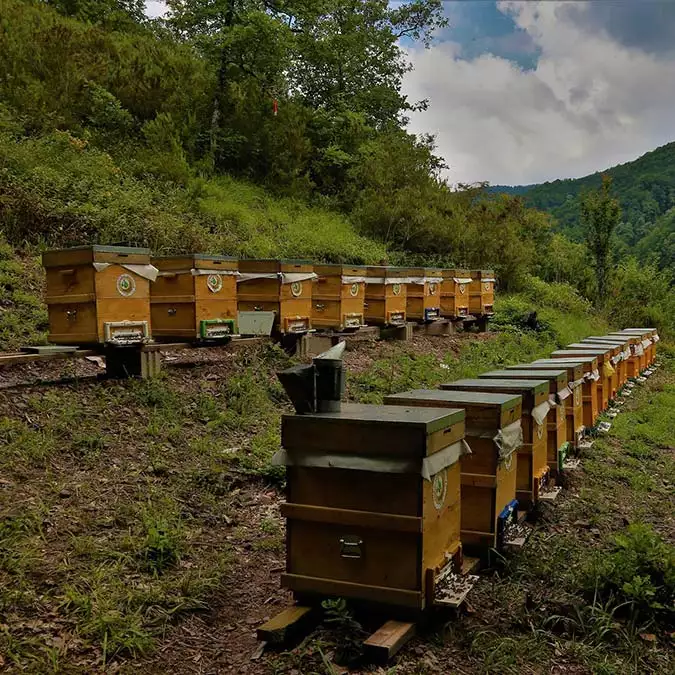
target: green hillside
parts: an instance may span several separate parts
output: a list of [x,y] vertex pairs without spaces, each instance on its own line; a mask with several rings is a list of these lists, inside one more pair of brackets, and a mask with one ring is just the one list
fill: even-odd
[[[643,259],[654,255],[663,269],[675,264],[675,215],[669,212],[675,205],[675,141],[648,153],[636,160],[578,179],[566,179],[530,186],[493,186],[492,191],[523,195],[528,205],[548,212],[556,218],[557,229],[575,241],[583,241],[583,233],[579,219],[578,196],[585,191],[599,187],[602,173],[609,175],[613,180],[613,190],[622,205],[623,221],[616,233],[619,256],[636,251]],[[666,250],[661,249],[666,241]]]

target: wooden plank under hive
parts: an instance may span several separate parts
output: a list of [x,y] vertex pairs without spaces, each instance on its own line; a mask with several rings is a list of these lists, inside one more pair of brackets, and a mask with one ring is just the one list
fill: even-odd
[[152,263],[160,270],[157,279],[150,286],[150,296],[153,337],[163,339],[208,340],[227,339],[236,332],[238,263],[236,259],[231,257],[199,254],[152,257]]
[[516,459],[513,455],[522,439],[521,419],[522,415],[522,396],[513,394],[439,390],[414,390],[387,396],[384,403],[406,406],[418,406],[462,408],[466,415],[466,439],[472,454],[463,456],[461,462],[461,540],[464,551],[481,553],[489,549],[503,549],[506,530],[511,520],[517,518],[516,483]]
[[93,344],[132,344],[142,342],[150,337],[150,281],[154,280],[157,271],[150,263],[150,249],[93,245],[45,252],[41,258],[46,271],[46,301],[49,318],[49,341],[56,344],[82,345]]
[[408,320],[414,320],[424,322],[430,322],[441,318],[440,293],[443,277],[439,268],[432,268],[419,267],[402,269],[402,273],[406,276],[407,294],[406,315]]
[[239,263],[239,271],[237,291],[238,311],[266,311],[275,313],[275,330],[282,334],[304,333],[311,329],[312,305],[312,283],[316,276],[311,262],[299,260],[259,260],[241,259]]
[[574,359],[583,356],[591,356],[597,359],[598,373],[599,377],[596,383],[596,403],[597,413],[594,417],[594,421],[598,414],[606,410],[608,406],[609,395],[611,391],[611,372],[607,373],[607,369],[604,367],[606,361],[611,367],[610,358],[610,354],[608,350],[591,348],[587,349],[573,349],[565,348],[551,353],[551,359]]
[[496,281],[494,271],[490,270],[473,270],[470,272],[471,282],[469,286],[469,313],[476,316],[489,316],[494,314],[494,287]]
[[[576,449],[581,441],[584,429],[583,401],[584,393],[584,387],[588,388],[587,395],[589,402],[595,401],[595,394],[591,395],[590,386],[591,382],[595,384],[592,378],[593,365],[592,359],[586,364],[579,361],[569,363],[562,359],[556,361],[548,359],[542,362],[514,365],[505,367],[507,371],[519,372],[524,371],[528,372],[531,379],[536,379],[536,374],[541,371],[549,371],[561,368],[566,371],[568,384],[571,394],[565,401],[566,439]],[[588,379],[584,376],[588,374]]]
[[469,289],[471,282],[471,273],[465,269],[441,269],[443,280],[441,287],[441,316],[445,318],[456,319],[469,316]]
[[602,349],[606,350],[606,357],[602,365],[601,374],[608,379],[608,391],[607,395],[608,401],[615,399],[619,386],[619,382],[617,366],[621,359],[622,347],[617,345],[602,343],[586,343],[580,342],[566,345],[564,349]]
[[539,493],[549,480],[549,470],[547,459],[547,436],[545,430],[545,422],[549,411],[548,396],[549,385],[547,381],[531,379],[523,380],[496,380],[466,379],[440,385],[440,389],[454,391],[481,391],[517,394],[522,395],[522,412],[523,444],[517,453],[516,494],[521,509],[528,509],[538,501]]
[[570,450],[567,437],[566,408],[567,402],[572,392],[568,386],[568,378],[566,369],[532,370],[524,366],[518,370],[504,369],[491,371],[479,375],[479,379],[546,379],[549,383],[549,404],[551,408],[547,416],[547,459],[551,477],[555,477],[562,472],[563,464]]
[[385,266],[366,266],[366,275],[365,302],[364,308],[366,323],[374,325],[389,326],[402,326],[406,324],[407,288],[404,268]]
[[611,345],[618,346],[620,350],[617,358],[613,359],[618,378],[618,389],[621,389],[628,379],[629,363],[630,359],[634,358],[631,352],[630,338],[622,338],[610,336],[590,336],[581,340],[581,344],[600,345]]
[[365,266],[357,266],[334,264],[314,264],[314,271],[317,275],[312,292],[312,324],[314,328],[335,330],[340,331],[358,329],[365,324],[364,308],[365,294]]
[[628,341],[629,345],[629,355],[626,361],[626,376],[628,380],[639,376],[640,372],[640,355],[643,351],[641,346],[642,342],[642,337],[638,335],[625,334],[617,332],[611,333],[604,337],[608,339],[623,339]]
[[282,416],[282,449],[275,461],[287,465],[287,502],[281,508],[287,520],[287,562],[281,585],[292,590],[298,599],[314,604],[326,597],[337,596],[420,611],[437,602],[434,579],[450,565],[461,571],[460,517],[460,465],[465,429],[464,410],[351,404],[343,403],[339,412]]

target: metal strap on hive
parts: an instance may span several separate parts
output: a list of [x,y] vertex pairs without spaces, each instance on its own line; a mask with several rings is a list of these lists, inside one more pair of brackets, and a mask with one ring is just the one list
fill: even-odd
[[651,347],[652,341],[649,339],[644,339],[641,344],[644,349],[648,348],[650,345]]
[[421,462],[416,459],[381,458],[367,457],[358,455],[338,453],[290,453],[283,448],[276,452],[271,461],[273,466],[297,466],[323,468],[335,468],[367,471],[379,473],[408,473],[419,474],[426,480],[430,480],[438,472],[456,463],[464,455],[471,454],[471,450],[465,440],[461,440],[432,455],[424,458]]
[[585,372],[584,378],[585,380],[590,381],[598,381],[600,378],[600,374],[598,369],[594,369],[592,372],[586,373]]
[[[154,282],[158,276],[159,270],[154,266],[150,264],[143,265],[129,264],[120,264],[120,266],[133,273],[141,277]],[[93,262],[93,266],[98,273],[117,263],[111,263]]]
[[341,278],[341,283],[343,284],[366,283],[366,276],[349,276],[343,275]]
[[465,278],[453,277],[453,280],[458,284],[468,284],[473,280],[470,278]]
[[483,279],[480,279],[481,282],[485,283],[487,282],[496,283],[496,279],[494,278],[487,278]]
[[410,277],[365,277],[365,284],[375,284],[386,285],[401,284],[416,283],[414,278]]

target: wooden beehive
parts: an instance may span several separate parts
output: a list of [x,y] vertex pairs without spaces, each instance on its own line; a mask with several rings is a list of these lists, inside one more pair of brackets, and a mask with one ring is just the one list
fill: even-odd
[[[581,365],[583,369],[583,381],[581,385],[582,415],[583,426],[589,429],[593,427],[599,414],[598,402],[599,398],[597,384],[600,379],[597,355],[585,355],[580,352],[576,352],[576,356],[565,358],[553,358],[536,360],[531,365],[545,368],[566,367]],[[575,430],[583,432],[575,421]]]
[[617,332],[608,334],[607,338],[612,339],[614,338],[627,340],[629,344],[629,356],[626,361],[626,376],[628,379],[637,377],[640,373],[640,351],[642,351],[639,346],[642,344],[642,337],[639,335],[624,334],[624,333]]
[[520,425],[522,414],[522,396],[510,394],[438,390],[413,390],[385,397],[385,403],[398,405],[461,408],[466,412],[466,439],[471,449],[471,455],[465,455],[461,461],[461,539],[464,550],[493,548],[498,550],[503,547],[505,529],[510,519],[517,517],[516,486],[516,462],[512,456],[513,447],[501,451],[496,439],[500,443],[504,430]]
[[287,466],[287,503],[281,506],[287,521],[287,565],[281,584],[303,599],[336,596],[421,610],[436,602],[434,580],[451,563],[461,568],[460,517],[460,458],[465,429],[464,410],[343,404],[340,412],[282,416],[282,460]]
[[565,349],[553,351],[550,355],[552,359],[577,359],[583,356],[591,356],[597,359],[598,377],[596,384],[596,413],[594,416],[594,424],[597,415],[607,409],[609,397],[611,390],[611,375],[607,375],[604,368],[605,362],[610,362],[610,355],[609,351],[603,348],[597,349],[575,349],[565,348]]
[[620,350],[618,356],[613,359],[614,365],[617,372],[618,382],[618,390],[622,387],[628,379],[629,361],[631,357],[631,349],[630,340],[626,338],[607,336],[590,336],[580,341],[584,344],[597,345],[611,345],[619,347]]
[[[561,359],[541,363],[537,362],[526,364],[507,366],[506,369],[515,372],[527,372],[530,378],[534,378],[538,372],[555,370],[562,367],[567,374],[567,379],[570,396],[566,399],[564,408],[566,425],[566,441],[577,447],[580,441],[584,430],[583,407],[583,389],[586,384],[585,377],[585,370],[590,374],[593,370],[590,364],[587,370],[583,363],[578,361],[569,363]],[[589,401],[591,399],[589,390]]]
[[618,345],[605,343],[586,343],[581,342],[569,344],[564,348],[568,349],[602,349],[606,350],[606,357],[602,366],[602,375],[607,377],[609,387],[607,393],[608,400],[613,400],[616,396],[619,386],[619,378],[617,366],[621,359],[622,347]]
[[150,286],[151,315],[153,338],[179,338],[189,340],[199,339],[208,340],[226,338],[236,332],[237,300],[237,259],[229,257],[195,254],[170,256],[152,257],[152,263],[159,271],[157,278]]
[[238,304],[238,311],[266,311],[275,313],[275,329],[282,334],[307,332],[311,327],[312,305],[312,282],[315,277],[312,262],[296,260],[257,260],[241,259],[239,263],[239,272],[237,292]]
[[441,269],[443,280],[441,287],[441,316],[448,318],[455,319],[468,316],[469,312],[469,289],[471,282],[471,275],[469,271],[464,269]]
[[567,430],[565,410],[567,400],[571,392],[568,386],[567,371],[563,369],[532,370],[524,366],[518,370],[503,369],[491,371],[479,375],[479,379],[514,379],[547,380],[549,384],[549,403],[551,407],[546,419],[547,439],[547,460],[551,475],[555,477],[561,471],[569,449],[567,445]]
[[539,491],[548,482],[549,470],[547,459],[547,435],[545,431],[545,422],[540,424],[534,419],[548,411],[548,392],[549,386],[547,380],[496,380],[466,379],[440,385],[441,389],[455,391],[481,391],[517,394],[522,396],[522,411],[523,445],[517,452],[516,494],[520,507],[526,509],[538,501]]
[[473,270],[470,272],[471,282],[469,286],[469,313],[475,316],[488,316],[494,314],[494,287],[496,279],[492,270]]
[[95,245],[45,252],[41,258],[46,271],[46,300],[49,318],[49,341],[56,344],[82,345],[87,344],[128,344],[142,342],[150,337],[150,280],[155,278],[156,270],[150,263],[150,249]]
[[631,335],[638,335],[642,337],[642,346],[645,353],[643,361],[643,369],[652,364],[656,357],[656,343],[658,340],[658,331],[654,328],[626,328],[621,332]]
[[315,264],[314,271],[317,275],[312,293],[312,324],[314,328],[331,329],[335,330],[356,329],[365,325],[364,309],[365,293],[365,267],[335,264]]
[[428,322],[435,321],[441,317],[440,300],[441,285],[443,280],[440,269],[419,267],[403,269],[402,273],[407,277],[407,294],[406,315],[408,320],[412,320]]
[[375,325],[388,326],[403,326],[406,322],[407,289],[405,273],[402,268],[383,266],[366,266],[366,275],[365,302],[364,308],[366,323]]

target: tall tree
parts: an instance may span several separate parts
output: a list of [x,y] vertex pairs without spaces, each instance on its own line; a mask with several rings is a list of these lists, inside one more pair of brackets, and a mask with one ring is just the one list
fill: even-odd
[[597,303],[599,307],[605,304],[607,293],[610,264],[610,255],[612,235],[621,218],[621,210],[618,200],[611,196],[612,178],[603,174],[601,187],[582,196],[580,202],[581,222],[585,229],[586,244],[593,259],[595,267],[597,286]]

